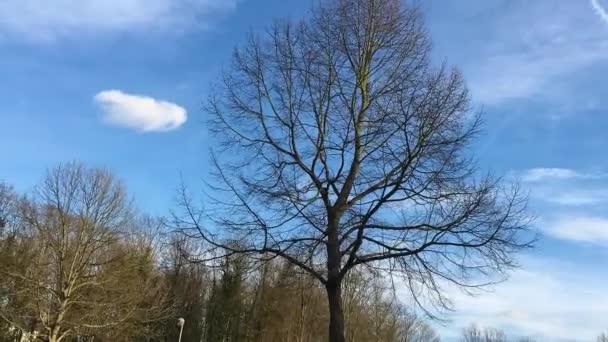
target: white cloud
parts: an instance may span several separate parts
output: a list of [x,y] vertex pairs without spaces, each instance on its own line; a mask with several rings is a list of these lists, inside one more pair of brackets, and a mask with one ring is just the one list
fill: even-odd
[[608,202],[608,185],[605,181],[608,177],[608,173],[604,172],[586,172],[563,168],[534,168],[519,172],[511,173],[525,183],[531,191],[531,196],[533,199],[552,204],[564,206],[591,206]]
[[[604,21],[595,20],[595,16],[588,2],[579,1],[565,2],[542,0],[532,2],[512,0],[499,12],[500,16],[494,17],[484,36],[482,44],[477,44],[476,58],[464,63],[464,67],[474,99],[481,104],[494,105],[514,100],[550,97],[554,108],[556,100],[563,102],[568,100],[571,93],[565,90],[572,86],[572,75],[590,66],[608,62],[608,38]],[[605,10],[595,1],[597,5],[595,12],[606,14]],[[577,96],[576,101],[579,109],[582,100]],[[568,96],[555,96],[561,94]]]
[[582,188],[582,184],[579,189],[573,188],[573,186],[566,188],[562,188],[554,186],[544,186],[538,189],[534,189],[532,193],[532,197],[550,203],[565,206],[589,206],[601,204],[608,202],[608,188],[604,187],[597,189]]
[[[468,296],[454,289],[447,289],[457,309],[450,324],[443,329],[443,336],[457,341],[462,328],[472,323],[504,329],[512,336],[529,335],[540,341],[591,341],[604,330],[608,313],[608,294],[605,290],[605,285],[608,281],[608,272],[595,261],[605,259],[608,254],[608,217],[602,216],[602,207],[597,205],[608,200],[605,181],[608,173],[590,172],[561,168],[536,168],[517,174],[527,181],[526,185],[532,187],[532,204],[547,203],[559,204],[559,207],[545,207],[542,216],[548,218],[536,220],[536,224],[544,232],[545,236],[560,240],[567,247],[554,252],[557,257],[543,259],[527,257],[522,262],[523,268],[514,272],[507,282],[497,285],[494,291],[474,297]],[[555,241],[543,239],[552,245],[542,246],[552,248]],[[574,211],[570,206],[579,206]]]
[[145,96],[128,94],[118,90],[105,90],[95,95],[94,100],[101,108],[103,112],[103,119],[108,123],[134,129],[145,132],[162,131],[167,131],[175,129],[179,127],[187,121],[187,111],[179,105]]
[[522,181],[529,182],[536,182],[540,181],[549,180],[561,179],[561,180],[577,178],[584,176],[576,171],[570,169],[560,168],[533,168],[524,172],[522,176]]
[[486,59],[485,63],[478,66],[480,72],[471,78],[471,88],[475,100],[485,104],[498,104],[509,100],[527,98],[541,94],[551,86],[551,82],[562,76],[570,74],[587,66],[602,61],[608,61],[608,45],[603,42],[587,46],[573,43],[569,44],[560,43],[555,46],[547,46],[543,49],[540,48],[534,51],[516,52],[509,54],[492,56]]
[[590,0],[591,4],[591,5],[594,10],[602,20],[608,23],[608,11],[600,4],[599,0]]
[[519,172],[512,172],[511,175],[517,179],[523,181],[530,191],[531,199],[540,201],[546,203],[562,206],[574,206],[590,208],[608,202],[608,173],[603,171],[582,171],[563,168],[533,168]]
[[563,168],[544,168],[531,168],[520,173],[521,180],[527,182],[537,182],[563,180],[599,180],[608,178],[608,173],[604,172],[586,172]]
[[499,285],[491,292],[472,297],[455,290],[450,291],[457,311],[453,314],[451,323],[442,329],[442,335],[450,340],[457,340],[462,329],[472,323],[486,326],[502,328],[512,336],[525,335],[531,336],[541,341],[593,341],[605,328],[605,317],[608,317],[608,292],[604,291],[608,279],[608,273],[603,269],[590,269],[564,260],[548,259],[529,259],[524,262],[524,268],[515,272],[507,282]]
[[608,218],[581,215],[573,216],[562,216],[551,220],[544,224],[544,231],[548,234],[560,239],[579,242],[583,242],[598,245],[608,246]]
[[97,33],[116,32],[136,30],[181,30],[193,25],[206,25],[211,16],[223,11],[234,8],[237,0],[76,0],[2,0],[0,4],[0,35],[9,36],[14,35],[36,41],[54,40],[58,38],[85,33]]

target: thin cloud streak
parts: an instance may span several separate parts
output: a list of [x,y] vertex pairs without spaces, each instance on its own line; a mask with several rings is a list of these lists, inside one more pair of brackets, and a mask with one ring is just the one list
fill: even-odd
[[563,190],[554,188],[548,190],[534,191],[533,197],[549,203],[565,206],[569,206],[586,207],[601,204],[608,202],[608,189],[600,189],[596,190],[586,189],[578,190],[580,189],[567,189]]
[[601,217],[579,215],[577,216],[563,216],[555,219],[545,225],[544,231],[548,234],[558,239],[577,242],[581,242],[589,244],[608,247],[608,219]]
[[605,22],[608,24],[608,12],[599,2],[599,0],[590,0],[591,5],[594,10],[599,17]]
[[532,168],[519,173],[522,181],[527,182],[538,182],[562,180],[598,180],[608,178],[608,173],[600,172],[585,172],[564,168],[546,168],[541,167],[537,168]]
[[507,331],[513,336],[531,336],[540,341],[591,341],[600,333],[604,326],[604,319],[608,314],[608,296],[605,290],[605,284],[608,279],[608,273],[578,265],[572,262],[550,258],[528,257],[523,262],[524,267],[514,273],[507,282],[500,284],[491,292],[472,297],[455,290],[451,291],[451,297],[456,307],[456,311],[451,317],[452,323],[443,330],[444,336],[455,340],[459,338],[461,329],[472,323],[481,325],[501,328]]
[[581,174],[573,170],[561,168],[535,168],[527,170],[523,173],[522,180],[526,182],[536,182],[545,180],[550,179],[569,179],[581,177]]
[[[495,106],[525,101],[542,101],[551,100],[552,109],[557,101],[561,105],[570,100],[559,95],[569,92],[572,83],[571,76],[597,65],[608,63],[608,40],[604,32],[600,30],[604,22],[608,22],[608,13],[597,0],[593,0],[594,11],[601,16],[603,22],[587,19],[595,15],[590,10],[587,2],[523,1],[512,1],[510,6],[496,18],[483,36],[484,44],[476,46],[479,58],[465,60],[463,66],[475,102],[484,105]],[[577,109],[581,107],[577,97]]]

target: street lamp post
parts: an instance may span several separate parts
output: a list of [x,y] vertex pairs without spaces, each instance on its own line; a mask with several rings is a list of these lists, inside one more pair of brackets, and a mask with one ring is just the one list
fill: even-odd
[[177,325],[180,327],[180,331],[179,335],[178,342],[181,342],[182,335],[183,329],[185,322],[186,321],[182,318],[179,318],[178,321]]

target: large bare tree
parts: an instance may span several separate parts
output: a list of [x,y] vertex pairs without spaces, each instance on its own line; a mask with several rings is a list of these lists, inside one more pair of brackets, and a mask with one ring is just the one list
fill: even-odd
[[211,128],[221,143],[214,149],[212,161],[219,182],[209,186],[211,200],[203,213],[185,194],[182,202],[187,217],[177,220],[186,234],[203,238],[205,242],[230,254],[236,253],[283,258],[313,275],[326,289],[330,312],[329,339],[333,342],[345,341],[341,282],[350,270],[362,264],[401,275],[415,300],[440,307],[449,305],[441,285],[448,283],[468,289],[494,282],[514,265],[514,253],[530,245],[524,200],[515,188],[504,188],[498,181],[477,171],[470,146],[480,127],[479,116],[469,110],[469,97],[461,73],[445,65],[435,66],[431,63],[431,44],[419,10],[398,0],[328,0],[315,7],[308,18],[298,23],[278,21],[263,35],[252,35],[246,44],[235,51],[232,64],[211,95],[206,109],[211,118]]

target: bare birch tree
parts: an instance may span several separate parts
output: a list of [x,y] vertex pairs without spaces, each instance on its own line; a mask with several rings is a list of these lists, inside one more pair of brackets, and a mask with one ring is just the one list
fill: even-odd
[[230,254],[243,253],[251,255],[281,257],[313,275],[326,289],[329,306],[329,341],[344,342],[344,317],[342,307],[342,280],[354,268],[362,264],[402,276],[415,301],[440,308],[450,306],[442,286],[448,283],[467,290],[502,279],[506,271],[514,266],[514,253],[530,246],[524,200],[516,188],[504,188],[498,180],[482,175],[476,168],[470,146],[480,128],[480,118],[469,109],[469,96],[460,72],[445,65],[433,66],[430,55],[431,43],[419,10],[398,0],[328,0],[313,9],[310,16],[298,24],[278,20],[264,35],[252,35],[246,44],[235,51],[233,61],[207,104],[212,130],[221,143],[214,149],[212,161],[219,182],[209,187],[211,200],[204,213],[185,193],[181,202],[185,215],[176,220],[184,232]]

